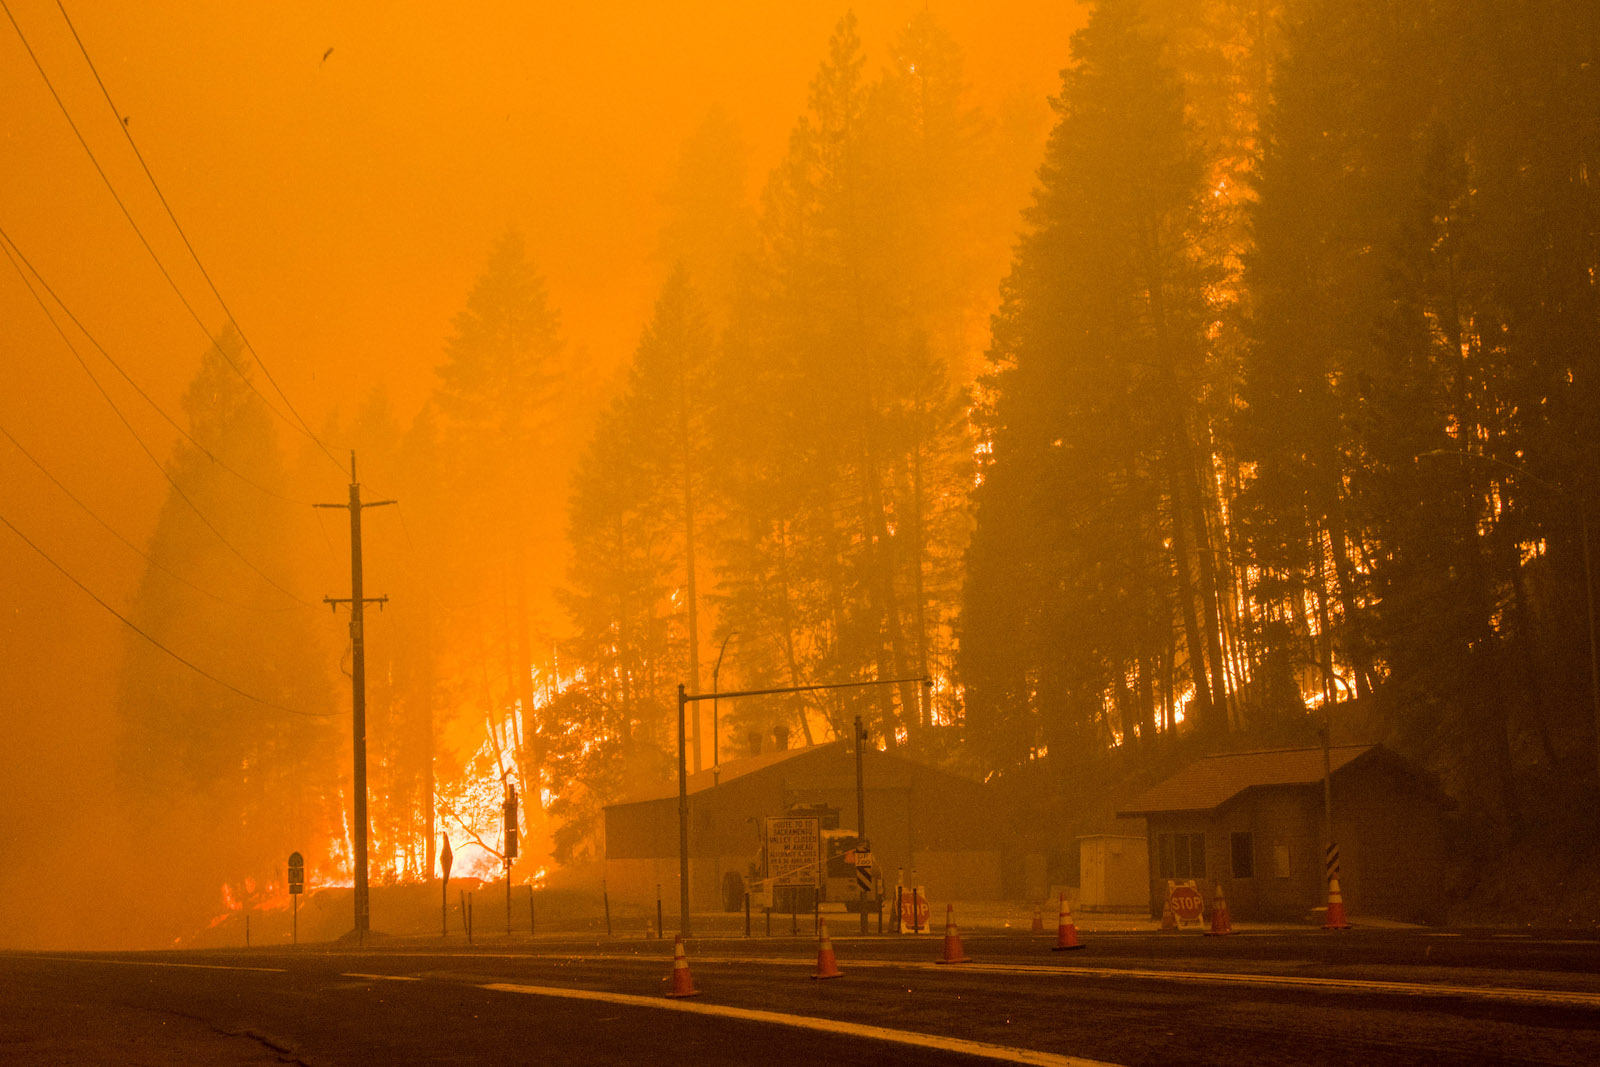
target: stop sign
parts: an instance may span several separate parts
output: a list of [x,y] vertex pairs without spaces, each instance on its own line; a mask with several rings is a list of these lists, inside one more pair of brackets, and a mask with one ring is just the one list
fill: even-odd
[[1202,918],[1204,903],[1202,895],[1193,884],[1180,884],[1172,886],[1169,892],[1168,903],[1178,922],[1199,923]]
[[914,929],[927,929],[930,919],[930,907],[924,889],[919,887],[903,887],[900,898],[901,916],[901,928],[902,932]]

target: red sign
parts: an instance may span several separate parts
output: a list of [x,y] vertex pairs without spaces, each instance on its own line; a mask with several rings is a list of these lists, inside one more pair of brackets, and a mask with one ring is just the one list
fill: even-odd
[[930,918],[929,902],[922,887],[901,887],[900,892],[901,922],[901,932],[909,932],[914,929],[927,930]]
[[1199,923],[1202,919],[1204,904],[1203,898],[1197,887],[1190,883],[1172,884],[1169,890],[1168,902],[1175,917],[1181,923]]

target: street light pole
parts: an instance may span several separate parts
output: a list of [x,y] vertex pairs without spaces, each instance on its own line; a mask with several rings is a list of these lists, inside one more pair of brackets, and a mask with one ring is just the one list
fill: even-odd
[[713,671],[712,701],[713,715],[713,783],[719,781],[720,771],[719,746],[720,734],[718,720],[718,680],[721,664],[729,641],[740,632],[734,631],[724,636]]
[[680,897],[680,934],[687,939],[691,935],[688,880],[689,876],[687,774],[685,715],[688,698],[685,685],[680,682],[678,689],[677,739],[678,743]]
[[1597,653],[1594,592],[1591,562],[1589,527],[1586,509],[1581,501],[1576,501],[1580,516],[1582,544],[1585,578],[1587,615],[1591,676],[1591,693],[1593,705],[1596,739],[1596,761],[1597,777],[1600,777],[1600,653]]
[[[680,910],[680,929],[684,937],[690,936],[688,827],[689,817],[685,720],[687,704],[707,700],[715,700],[719,694],[689,694],[685,685],[681,682],[678,687],[678,714],[677,723],[678,743]],[[737,691],[719,695],[729,699],[884,685],[898,685],[918,681],[925,687],[931,687],[931,679],[925,676],[909,678],[879,679],[864,681],[820,684]]]

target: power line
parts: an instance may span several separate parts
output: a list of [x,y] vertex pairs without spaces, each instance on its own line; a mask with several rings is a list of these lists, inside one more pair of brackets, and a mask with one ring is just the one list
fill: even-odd
[[79,331],[141,398],[193,447],[220,468],[265,495],[291,503],[301,503],[264,485],[228,464],[201,443],[158,403],[149,394],[105,348],[87,328],[5,230],[0,225],[0,247],[6,244]]
[[209,591],[172,570],[141,549],[113,527],[75,494],[40,461],[27,450],[8,429],[0,424],[0,433],[53,484],[76,505],[125,546],[145,560],[148,564],[172,579],[218,602],[248,610],[268,612],[281,612],[290,608],[268,609],[242,603]]
[[92,382],[144,453],[156,467],[178,495],[222,544],[250,569],[275,589],[306,607],[316,608],[316,604],[299,596],[279,583],[246,557],[211,521],[182,488],[140,435],[89,368],[86,362],[56,320],[15,259],[11,255],[12,249],[0,242],[0,250],[5,251],[8,260],[21,277],[55,329]]
[[218,685],[253,702],[272,709],[312,718],[327,718],[329,714],[304,711],[253,695],[210,673],[171,649],[118,611],[93,591],[30,539],[3,515],[0,515],[0,524],[4,524],[20,539],[99,605],[144,639],[189,669]]
[[[29,56],[80,144],[142,245],[174,293],[192,318],[209,339],[213,339],[209,328],[177,284],[136,221],[84,137],[27,39],[5,0],[0,0],[0,9],[4,9]],[[282,413],[259,389],[238,364],[224,352],[222,357],[277,417],[296,430],[309,436],[335,464],[340,465],[337,459],[294,411],[294,420]],[[246,339],[245,343],[265,373],[265,365]],[[229,312],[229,318],[237,332],[239,328]]]
[[272,374],[268,366],[248,339],[191,242],[134,140],[128,125],[123,119],[61,0],[57,0],[58,7],[104,97],[127,141],[174,227],[211,291],[245,346],[256,360],[266,378],[283,401],[285,406],[300,424],[300,429],[338,466],[342,467],[337,457],[309,426]]

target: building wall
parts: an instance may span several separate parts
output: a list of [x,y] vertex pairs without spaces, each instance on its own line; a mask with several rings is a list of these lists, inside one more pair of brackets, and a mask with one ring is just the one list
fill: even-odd
[[[1302,922],[1325,905],[1323,799],[1320,785],[1250,789],[1213,813],[1184,813],[1148,816],[1149,893],[1152,918],[1160,916],[1169,875],[1162,870],[1162,836],[1204,834],[1205,876],[1193,878],[1210,906],[1218,883],[1223,887],[1233,920]],[[1435,921],[1442,910],[1443,828],[1439,799],[1411,777],[1376,763],[1369,767],[1352,767],[1335,776],[1333,792],[1334,836],[1341,850],[1341,888],[1347,913],[1422,922]],[[1236,876],[1233,863],[1233,834],[1250,834],[1252,869],[1249,877]]]
[[1143,908],[1146,899],[1149,877],[1145,839],[1114,835],[1090,835],[1079,838],[1080,857],[1080,889],[1078,899],[1079,906],[1087,910],[1099,909],[1112,910],[1134,907]]
[[[908,884],[922,884],[945,899],[999,899],[1002,891],[1002,832],[1006,822],[986,787],[869,750],[864,756],[866,828],[885,883],[891,887],[902,870]],[[722,907],[722,883],[729,871],[744,876],[758,855],[760,818],[782,814],[795,804],[827,804],[840,810],[840,828],[853,830],[857,813],[853,756],[841,747],[803,753],[785,762],[735,778],[689,796],[691,906],[698,911]],[[622,904],[653,907],[658,879],[668,900],[677,901],[678,798],[667,797],[651,801],[610,806],[606,810],[606,868],[612,896]]]

